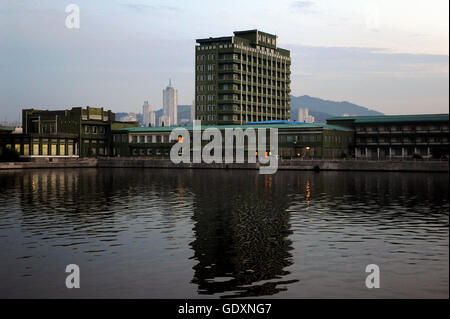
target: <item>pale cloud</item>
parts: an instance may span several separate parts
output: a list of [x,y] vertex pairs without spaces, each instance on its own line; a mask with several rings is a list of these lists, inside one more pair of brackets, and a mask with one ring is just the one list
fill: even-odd
[[310,1],[295,1],[291,3],[291,7],[299,9],[310,8],[314,6],[314,2]]
[[181,11],[181,9],[175,6],[161,4],[163,5],[151,5],[144,3],[121,3],[120,5],[134,12],[144,12],[148,10],[157,11],[161,10],[166,11],[171,11],[176,12]]
[[290,4],[290,8],[294,9],[296,13],[316,13],[318,12],[315,3],[311,1],[295,1]]

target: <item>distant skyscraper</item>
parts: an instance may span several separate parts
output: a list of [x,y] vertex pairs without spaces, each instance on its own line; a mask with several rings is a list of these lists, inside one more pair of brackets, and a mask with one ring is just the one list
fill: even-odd
[[149,123],[151,123],[148,125],[153,127],[156,126],[156,113],[153,111],[151,111],[150,114],[150,121]]
[[159,126],[171,126],[171,121],[170,117],[166,115],[162,115],[159,119]]
[[145,127],[149,126],[153,126],[155,125],[151,125],[151,122],[150,115],[152,111],[152,109],[150,105],[149,106],[148,101],[144,101],[143,108],[143,124]]
[[314,123],[315,119],[314,120],[314,116],[309,115],[309,110],[306,108],[299,108],[298,113],[298,121],[301,122],[310,123]]
[[178,104],[177,95],[177,91],[176,89],[172,87],[171,82],[169,79],[169,85],[163,91],[163,115],[168,117],[169,119],[168,125],[177,125],[178,123],[177,108]]

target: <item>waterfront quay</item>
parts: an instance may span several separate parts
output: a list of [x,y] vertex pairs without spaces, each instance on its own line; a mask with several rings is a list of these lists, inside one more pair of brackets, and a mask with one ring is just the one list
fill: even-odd
[[[261,164],[257,163],[214,163],[210,164],[202,163],[181,163],[175,164],[170,159],[143,157],[99,157],[97,158],[72,159],[62,158],[41,158],[33,161],[21,162],[0,163],[0,170],[33,169],[84,168],[152,168],[189,169],[223,169],[227,170],[236,169],[242,169],[253,170],[261,168]],[[405,160],[401,161],[385,160],[357,160],[353,159],[341,160],[338,159],[320,160],[279,159],[278,164],[278,170],[294,170],[303,171],[307,170],[318,171],[366,171],[407,172],[449,172],[449,168],[448,161],[426,160]]]

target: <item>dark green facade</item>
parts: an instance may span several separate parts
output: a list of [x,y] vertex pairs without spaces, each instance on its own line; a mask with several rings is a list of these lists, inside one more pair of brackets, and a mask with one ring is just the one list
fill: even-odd
[[291,64],[290,51],[277,47],[277,36],[256,30],[234,32],[233,36],[225,37],[198,39],[195,51],[195,118],[207,125],[243,124],[249,122],[276,120],[290,120],[290,68]]
[[87,108],[75,107],[69,110],[47,110],[25,109],[22,112],[22,133],[17,134],[13,133],[0,135],[0,149],[8,148],[14,149],[21,155],[27,157],[41,157],[57,156],[80,157],[103,156],[110,155],[111,135],[111,129],[115,119],[115,114],[110,111],[105,111],[101,108],[85,107]]
[[[234,125],[202,126],[202,130],[212,127],[219,129],[222,133],[222,140],[224,144],[224,130],[240,128],[244,130],[249,128],[258,129],[263,129],[278,128],[278,155],[282,158],[302,158],[306,159],[323,158],[337,158],[348,157],[353,144],[353,133],[351,129],[335,126],[323,124],[257,124],[255,125]],[[156,157],[169,158],[171,148],[176,141],[170,141],[169,136],[171,132],[175,127],[136,127],[134,128],[126,128],[113,131],[113,154],[125,157]],[[244,150],[245,158],[247,158],[249,150],[247,141]],[[266,152],[270,152],[270,145],[267,130],[267,147]],[[192,127],[183,127],[191,132],[191,149],[193,144],[192,137]],[[202,141],[202,146],[210,142],[208,141]],[[253,142],[257,143],[257,139]]]
[[352,153],[357,158],[380,159],[434,158],[448,158],[449,152],[449,114],[424,114],[420,115],[396,115],[374,116],[346,116],[334,117],[327,119],[327,124],[337,125],[349,128],[353,130],[355,143]]

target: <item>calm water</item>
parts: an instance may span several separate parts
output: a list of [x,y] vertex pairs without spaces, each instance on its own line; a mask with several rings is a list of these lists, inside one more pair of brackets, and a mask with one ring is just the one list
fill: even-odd
[[[0,297],[117,297],[172,298],[247,297],[300,298],[304,297],[375,298],[386,297],[409,298],[449,297],[449,174],[342,172],[280,172],[271,176],[258,175],[258,171],[233,170],[71,169],[67,170],[32,170],[0,172]],[[81,271],[81,288],[68,290],[65,286],[65,266],[72,263],[79,264]],[[376,263],[381,269],[381,288],[368,290],[365,286],[365,266]]]

